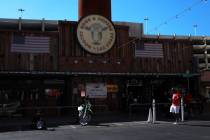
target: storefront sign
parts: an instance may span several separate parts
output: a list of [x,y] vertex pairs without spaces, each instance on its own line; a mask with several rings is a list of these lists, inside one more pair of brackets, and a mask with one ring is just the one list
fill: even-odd
[[103,83],[89,83],[87,84],[86,85],[86,93],[89,98],[106,98],[107,96],[107,89],[105,84]]
[[45,92],[47,96],[52,97],[57,97],[61,95],[61,92],[57,89],[45,89]]
[[107,92],[110,93],[115,93],[119,91],[118,85],[110,84],[105,86],[107,87]]
[[77,34],[78,40],[82,47],[87,51],[94,54],[101,54],[106,52],[111,49],[115,42],[116,38],[116,34],[114,26],[111,21],[110,21],[106,18],[100,15],[90,15],[81,19],[78,24],[77,30]]

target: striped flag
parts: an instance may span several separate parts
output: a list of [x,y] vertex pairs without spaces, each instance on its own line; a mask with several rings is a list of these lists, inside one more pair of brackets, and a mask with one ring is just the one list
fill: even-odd
[[164,57],[163,53],[163,49],[162,44],[152,43],[146,43],[142,44],[138,43],[136,46],[135,51],[135,57],[146,57],[144,58],[148,57],[157,58],[162,58]]
[[50,37],[46,37],[30,36],[22,36],[14,35],[12,39],[11,50],[11,52],[24,53],[49,53],[50,51]]

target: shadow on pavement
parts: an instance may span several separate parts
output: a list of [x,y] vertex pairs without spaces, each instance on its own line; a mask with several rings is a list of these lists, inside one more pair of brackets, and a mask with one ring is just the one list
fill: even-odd
[[[129,114],[121,113],[97,113],[92,116],[92,119],[89,125],[94,126],[99,126],[108,127],[111,126],[107,123],[125,122],[138,121],[146,121],[147,117],[145,116],[133,114],[132,116],[127,115]],[[11,118],[1,117],[0,120],[0,132],[17,131],[29,131],[34,130],[31,126],[31,118]],[[45,117],[44,119],[46,122],[48,130],[55,130],[56,127],[68,125],[79,125],[79,124],[76,118],[68,117]]]

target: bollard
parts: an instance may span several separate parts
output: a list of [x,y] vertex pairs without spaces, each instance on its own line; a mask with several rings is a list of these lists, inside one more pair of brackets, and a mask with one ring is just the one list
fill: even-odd
[[153,112],[152,117],[153,115],[152,119],[152,123],[155,123],[156,119],[156,113],[155,104],[155,100],[154,98],[152,104]]
[[152,114],[152,108],[149,108],[149,112],[148,116],[147,123],[152,123],[153,121],[152,117],[153,119]]
[[184,122],[184,106],[183,97],[181,97],[181,121]]

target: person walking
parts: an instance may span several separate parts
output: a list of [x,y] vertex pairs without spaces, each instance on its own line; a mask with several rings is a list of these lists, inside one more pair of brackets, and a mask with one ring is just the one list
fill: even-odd
[[179,89],[172,89],[172,103],[170,107],[170,113],[172,113],[175,119],[174,125],[175,124],[177,124],[179,120],[180,116],[179,111],[180,113],[180,105],[181,93],[177,90]]

